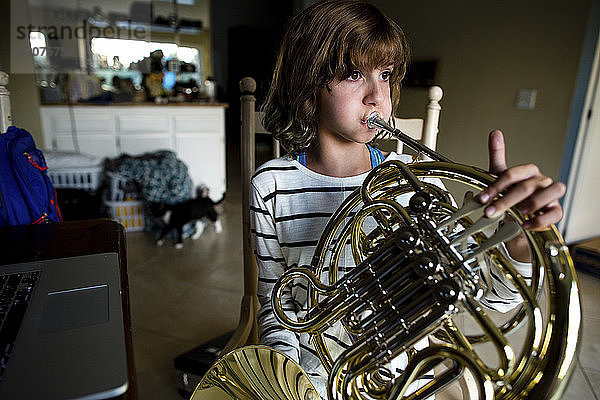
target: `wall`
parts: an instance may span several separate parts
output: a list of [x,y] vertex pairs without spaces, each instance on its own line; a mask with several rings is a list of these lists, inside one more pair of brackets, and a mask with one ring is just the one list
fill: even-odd
[[[275,55],[269,56],[265,54],[274,52],[279,43],[279,33],[290,18],[293,6],[292,1],[267,0],[241,1],[237,0],[220,0],[211,2],[211,27],[213,50],[213,58],[214,74],[218,82],[226,91],[227,101],[234,102],[239,102],[238,76],[230,76],[231,71],[247,68],[251,73],[257,67],[267,70],[265,75],[269,75],[272,71],[271,60],[264,60],[269,57],[274,60]],[[239,46],[232,46],[230,34],[232,29],[247,29],[250,34],[258,34],[259,30],[270,36],[254,40],[247,37],[241,46],[245,47],[244,53],[252,54],[244,59],[244,65],[230,65],[230,60],[238,59],[239,54],[231,54],[237,50],[230,47],[241,47]]]
[[[239,79],[250,75],[257,80],[257,96],[258,105],[264,99],[267,85],[271,77],[276,48],[278,47],[282,30],[292,14],[292,2],[275,0],[255,0],[251,2],[236,0],[221,0],[211,2],[211,29],[213,49],[214,75],[219,86],[220,99],[230,104],[226,112],[226,132],[229,174],[238,168],[240,135],[240,100]],[[262,142],[257,141],[257,166],[263,161],[260,157],[261,152],[268,144]],[[270,149],[264,153],[270,154]]]
[[38,147],[43,148],[43,141],[39,111],[40,99],[33,72],[33,61],[31,57],[25,58],[18,71],[11,71],[11,57],[15,54],[26,54],[30,51],[28,41],[18,41],[11,49],[10,27],[29,20],[29,15],[27,7],[11,8],[9,2],[4,2],[1,24],[0,37],[0,68],[4,71],[9,73],[9,81],[8,90],[10,91],[12,118],[13,124],[29,131],[32,135]]
[[[414,61],[437,60],[436,82],[444,89],[438,144],[440,152],[460,162],[487,167],[487,133],[494,128],[502,129],[506,137],[509,165],[535,161],[547,175],[557,178],[566,134],[570,108],[588,16],[589,0],[574,0],[570,2],[549,2],[541,0],[530,0],[518,2],[476,2],[464,0],[415,2],[384,0],[374,0],[374,4],[403,27],[411,43]],[[400,113],[406,116],[421,116],[426,90],[417,88],[404,88],[402,94]],[[519,110],[514,107],[516,92],[522,88],[537,88],[537,102],[534,110]]]

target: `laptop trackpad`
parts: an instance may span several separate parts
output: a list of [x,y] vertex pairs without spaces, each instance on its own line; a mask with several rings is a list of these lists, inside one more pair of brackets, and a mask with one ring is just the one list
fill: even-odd
[[44,333],[54,332],[79,328],[91,325],[99,324],[108,322],[109,317],[108,286],[107,284],[53,292],[49,292],[41,320],[40,330]]

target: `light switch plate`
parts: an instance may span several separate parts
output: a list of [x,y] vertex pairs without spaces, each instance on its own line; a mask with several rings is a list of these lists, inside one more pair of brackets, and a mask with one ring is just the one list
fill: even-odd
[[537,93],[537,89],[518,89],[515,102],[515,108],[520,109],[531,110],[535,108],[536,99]]

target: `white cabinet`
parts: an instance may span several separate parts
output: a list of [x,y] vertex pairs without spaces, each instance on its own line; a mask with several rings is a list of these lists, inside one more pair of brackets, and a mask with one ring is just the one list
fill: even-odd
[[178,156],[188,167],[194,186],[202,184],[208,186],[213,200],[218,200],[226,190],[225,129],[225,109],[224,105],[120,106],[85,105],[87,106],[41,106],[41,117],[46,150],[79,151],[97,156],[114,158],[124,153],[134,155],[160,150],[171,150],[176,152]]
[[114,157],[119,154],[114,125],[114,121],[108,113],[98,113],[89,107],[80,108],[56,107],[41,107],[42,123],[46,149],[72,151],[79,151],[101,157]]
[[83,153],[90,154],[101,157],[115,157],[119,154],[114,136],[98,135],[90,135],[83,137],[73,137],[73,135],[65,135],[61,134],[55,136],[52,147],[46,146],[47,149],[70,151],[79,151]]
[[219,165],[225,165],[225,153],[212,150],[224,146],[223,139],[212,135],[177,135],[177,142],[176,151],[183,160],[190,160],[198,166],[194,172],[211,190],[211,196],[214,200],[218,200],[224,191],[214,192],[211,188],[220,186],[221,175],[217,172]]

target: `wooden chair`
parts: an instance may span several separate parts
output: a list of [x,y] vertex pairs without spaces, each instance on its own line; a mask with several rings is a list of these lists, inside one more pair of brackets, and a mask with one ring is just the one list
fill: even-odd
[[265,132],[255,110],[255,97],[256,83],[254,79],[247,77],[240,80],[241,102],[241,169],[242,203],[243,257],[244,285],[244,294],[242,299],[239,323],[233,335],[221,353],[223,355],[234,349],[245,345],[258,343],[258,336],[256,316],[259,305],[257,295],[257,285],[258,275],[256,261],[252,251],[249,200],[250,181],[255,169],[255,136],[258,126],[260,131]]
[[[425,119],[415,118],[395,118],[395,126],[403,132],[416,140],[418,140],[426,146],[433,150],[436,150],[439,120],[441,109],[439,102],[443,96],[443,92],[440,86],[431,86],[428,90]],[[402,142],[395,140],[396,144],[396,151],[399,155],[403,150]]]
[[[256,261],[252,249],[250,227],[249,194],[249,184],[255,169],[255,134],[269,134],[263,127],[261,113],[255,111],[255,97],[256,83],[253,78],[247,77],[240,80],[241,100],[241,180],[242,184],[243,246],[244,290],[239,323],[232,337],[221,354],[225,354],[234,349],[249,344],[256,344],[258,340],[256,316],[259,305],[257,297],[257,281],[258,277]],[[442,97],[442,88],[433,85],[428,92],[428,101],[425,120],[395,118],[396,127],[417,140],[421,140],[426,145],[435,151],[438,128],[439,117],[441,109],[439,102]],[[273,139],[273,157],[279,157],[279,142]],[[395,149],[399,154],[402,150],[402,143],[396,140]]]

